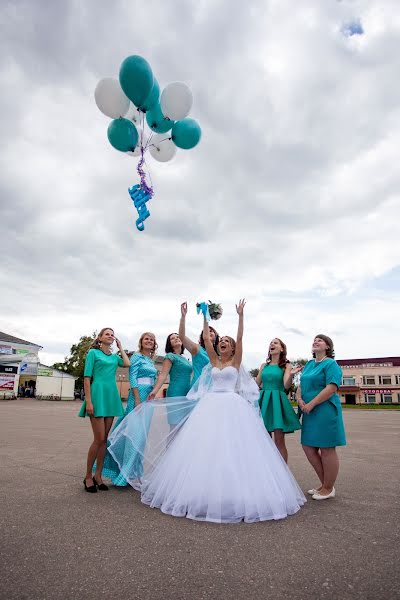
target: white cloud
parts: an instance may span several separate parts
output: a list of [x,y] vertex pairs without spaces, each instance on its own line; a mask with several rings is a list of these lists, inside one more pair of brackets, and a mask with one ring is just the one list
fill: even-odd
[[[321,330],[333,335],[340,356],[397,354],[399,285],[384,293],[373,286],[374,280],[399,267],[398,211],[399,207],[398,133],[400,121],[399,59],[395,49],[400,29],[397,2],[388,0],[383,8],[377,0],[330,2],[284,0],[252,3],[251,10],[232,12],[228,1],[178,2],[167,7],[151,1],[145,4],[122,2],[52,3],[50,12],[37,2],[21,3],[17,12],[10,3],[0,9],[7,28],[1,47],[0,82],[5,92],[0,99],[5,128],[0,152],[2,216],[0,226],[3,251],[0,279],[0,329],[44,345],[48,363],[61,358],[79,337],[105,325],[112,325],[131,349],[142,330],[154,330],[161,339],[177,328],[180,302],[212,298],[222,302],[226,313],[217,328],[232,334],[236,327],[234,305],[240,295],[248,298],[246,329],[246,361],[252,365],[262,360],[269,339],[278,335],[287,341],[290,357],[307,356],[313,334]],[[96,109],[92,94],[97,81],[104,76],[116,76],[123,57],[135,52],[148,58],[162,86],[173,80],[186,80],[194,92],[193,113],[203,128],[203,140],[194,151],[178,151],[174,161],[163,166],[149,159],[155,191],[144,233],[135,230],[135,212],[126,189],[136,181],[135,160],[118,153],[106,142],[107,119]],[[341,33],[343,22],[359,18],[366,33],[348,38]],[[199,325],[193,312],[189,325],[191,334],[197,337]]]

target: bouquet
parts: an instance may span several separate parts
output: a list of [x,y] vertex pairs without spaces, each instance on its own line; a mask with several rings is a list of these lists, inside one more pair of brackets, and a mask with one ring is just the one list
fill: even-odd
[[213,320],[217,320],[223,315],[223,310],[220,304],[214,303],[209,300],[208,304],[205,302],[197,303],[196,306],[198,315],[201,311],[208,322],[211,318]]

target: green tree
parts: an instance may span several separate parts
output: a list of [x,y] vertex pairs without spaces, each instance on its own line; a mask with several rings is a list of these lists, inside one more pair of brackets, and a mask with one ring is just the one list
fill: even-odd
[[83,378],[86,355],[97,333],[93,332],[92,336],[82,336],[77,344],[72,345],[69,355],[65,358],[63,363],[56,363],[51,366],[56,369],[70,374],[78,378],[75,383],[76,389],[81,389],[83,386]]
[[252,377],[256,378],[259,372],[259,369],[258,368],[254,368],[249,371],[249,372]]

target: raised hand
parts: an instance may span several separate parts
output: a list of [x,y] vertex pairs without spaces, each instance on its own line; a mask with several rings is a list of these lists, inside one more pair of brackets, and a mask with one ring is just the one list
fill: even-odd
[[181,304],[181,313],[182,317],[186,317],[187,313],[187,302],[185,302]]
[[246,304],[246,303],[245,299],[240,299],[238,304],[236,306],[235,304],[237,313],[240,316],[242,316],[244,311],[244,307]]
[[115,341],[117,346],[120,351],[123,350],[121,341],[117,338],[115,336]]
[[290,375],[293,377],[298,373],[302,371],[303,370],[303,366],[299,365],[294,367],[293,367],[290,372]]

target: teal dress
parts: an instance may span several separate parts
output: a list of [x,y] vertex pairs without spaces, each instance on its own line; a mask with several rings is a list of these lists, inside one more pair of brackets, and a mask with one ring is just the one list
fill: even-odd
[[[318,448],[328,448],[346,445],[346,440],[339,395],[335,392],[329,399],[318,405],[308,414],[303,413],[302,423],[301,444]],[[311,360],[305,366],[301,376],[301,395],[304,402],[308,403],[312,400],[329,384],[334,384],[339,388],[342,382],[342,372],[340,367],[334,359],[328,358],[319,362]]]
[[266,364],[262,371],[262,388],[259,400],[261,414],[267,431],[270,432],[277,430],[281,430],[285,433],[291,433],[301,428],[299,420],[285,392],[283,381],[283,370],[279,365],[271,364]]
[[[91,348],[88,353],[85,360],[84,377],[89,377],[92,379],[90,388],[91,392],[90,396],[93,406],[95,417],[112,417],[124,415],[123,407],[116,383],[116,373],[118,366],[123,366],[123,359],[115,354],[108,355],[98,349]],[[86,400],[85,400],[77,416],[83,417],[87,416],[86,409]]]
[[[190,362],[184,357],[175,353],[167,353],[164,358],[171,361],[172,365],[169,373],[170,379],[168,390],[166,396],[171,397],[186,396],[191,386],[191,378],[193,370]],[[167,404],[167,416],[169,425],[176,425],[187,415],[187,408],[183,409],[176,406],[169,407]]]
[[[154,385],[157,375],[157,370],[152,359],[139,353],[134,353],[131,358],[131,364],[129,370],[130,389],[126,408],[125,412],[121,418],[117,420],[114,429],[120,425],[121,421],[135,408],[134,397],[131,388],[137,388],[141,402],[145,402]],[[111,479],[113,484],[120,487],[127,486],[127,482],[120,472],[119,467],[108,451],[104,461],[102,475]],[[130,460],[141,460],[138,454],[130,456]],[[137,469],[141,470],[140,464]]]
[[193,377],[192,382],[192,386],[200,376],[205,365],[207,365],[210,361],[207,353],[205,349],[199,344],[199,349],[196,355],[192,356],[193,372]]

